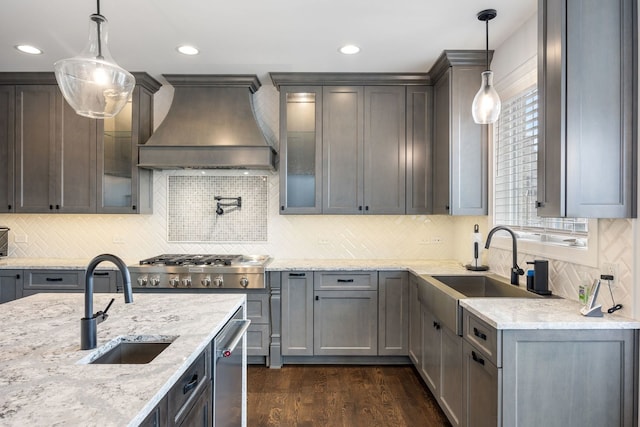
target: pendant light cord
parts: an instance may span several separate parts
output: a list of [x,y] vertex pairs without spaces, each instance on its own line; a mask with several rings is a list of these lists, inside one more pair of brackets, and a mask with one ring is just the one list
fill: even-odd
[[102,22],[104,19],[101,14],[100,11],[100,0],[97,0],[97,14],[100,19],[95,20],[97,27],[97,32],[98,54],[97,59],[103,59],[101,41],[101,26]]
[[486,68],[488,72],[489,70],[489,19],[485,20],[486,28]]

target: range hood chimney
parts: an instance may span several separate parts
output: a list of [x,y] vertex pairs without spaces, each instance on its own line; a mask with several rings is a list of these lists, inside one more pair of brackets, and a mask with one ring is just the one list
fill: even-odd
[[256,75],[163,75],[175,89],[173,100],[166,117],[145,145],[139,145],[139,167],[155,169],[210,168],[245,169],[275,169],[278,154],[266,140],[255,118],[251,94],[256,92],[261,84]]

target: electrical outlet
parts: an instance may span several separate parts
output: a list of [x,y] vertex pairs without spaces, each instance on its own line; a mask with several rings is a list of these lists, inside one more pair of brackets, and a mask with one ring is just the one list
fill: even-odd
[[[610,283],[612,287],[616,286],[618,282],[619,276],[618,278],[619,270],[618,265],[619,264],[615,263],[606,262],[602,264],[601,273],[601,275],[609,275],[613,276],[613,281],[612,279]],[[603,285],[606,284],[606,281],[603,281]]]
[[430,239],[426,238],[427,239],[421,239],[419,242],[420,245],[430,245],[431,243]]
[[121,236],[114,236],[112,240],[113,243],[116,244],[125,244],[125,238]]
[[318,242],[319,245],[326,245],[330,244],[330,241],[326,239],[319,239]]
[[441,237],[433,237],[432,242],[434,244],[442,244],[443,242],[443,238]]

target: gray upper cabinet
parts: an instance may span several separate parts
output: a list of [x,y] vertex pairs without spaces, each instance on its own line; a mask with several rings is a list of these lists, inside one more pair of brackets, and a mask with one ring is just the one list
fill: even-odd
[[485,69],[485,51],[456,51],[446,50],[439,58],[429,72],[434,83],[433,94],[433,151],[432,155],[433,179],[433,214],[470,215],[486,215],[488,211],[488,126],[476,124],[473,120],[471,112],[472,101],[480,85],[481,72]]
[[[280,214],[405,214],[408,208],[412,213],[426,213],[429,208],[431,179],[430,168],[431,135],[430,124],[431,98],[430,78],[425,74],[339,73],[271,73],[272,81],[280,91],[281,121]],[[410,122],[410,148],[416,150],[416,157],[407,152],[407,126]],[[407,90],[411,95],[411,100],[407,101]],[[410,187],[412,194],[406,195]]]
[[280,200],[280,211],[284,214],[318,214],[322,212],[322,88],[317,86],[302,87],[298,86],[280,88],[280,179],[281,183]]
[[363,164],[364,160],[364,88],[360,86],[329,86],[323,88],[323,214],[350,214],[363,212],[364,198]]
[[98,141],[97,186],[98,213],[151,213],[153,207],[152,170],[138,168],[138,146],[145,143],[153,132],[153,95],[160,89],[160,84],[146,73],[134,73],[136,84],[132,98],[121,112],[113,118],[99,121]]
[[433,86],[408,86],[406,92],[406,214],[429,214],[432,210],[432,138],[433,128],[432,124],[433,108]]
[[77,115],[68,105],[56,85],[18,85],[16,89],[16,156],[15,160],[16,172],[16,212],[74,212],[85,213],[95,210],[95,176],[93,176],[96,151],[96,125],[95,121]]
[[637,2],[630,0],[618,0],[604,3],[593,0],[539,0],[538,63],[539,110],[538,161],[538,216],[607,218],[636,217],[637,81]]
[[95,120],[77,115],[64,99],[52,73],[0,73],[0,149],[3,153],[0,177],[0,212],[37,213],[146,213],[151,211],[151,171],[138,171],[138,144],[147,140],[153,129],[153,95],[160,87],[159,83],[144,73],[136,73],[137,84],[130,103],[115,119]]
[[14,175],[14,158],[13,158],[15,138],[14,139],[15,125],[15,87],[11,86],[0,86],[0,212],[11,212],[14,208],[14,187],[13,183]]
[[364,213],[369,214],[403,214],[405,210],[405,170],[406,166],[405,111],[405,88],[401,86],[324,86],[323,101],[323,172],[324,181],[323,213],[342,214]]

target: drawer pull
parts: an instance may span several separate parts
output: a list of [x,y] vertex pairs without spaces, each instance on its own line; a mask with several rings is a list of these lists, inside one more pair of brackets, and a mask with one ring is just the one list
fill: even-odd
[[472,351],[472,359],[476,362],[482,365],[486,364],[485,363],[484,359],[483,359],[476,354],[475,351]]
[[289,273],[289,277],[305,277],[306,275],[306,273]]
[[59,282],[63,281],[63,278],[59,277],[51,278],[52,277],[47,277],[45,280],[48,282]]
[[184,385],[183,390],[183,394],[186,394],[192,390],[197,386],[198,382],[198,377],[197,373],[193,375],[191,379],[188,383]]
[[92,274],[95,276],[108,276],[109,274],[109,272],[97,272],[97,271]]
[[355,281],[352,279],[337,279],[337,282],[340,283],[352,283]]
[[486,341],[487,339],[487,335],[481,332],[476,328],[474,327],[473,331],[475,336],[481,339]]

